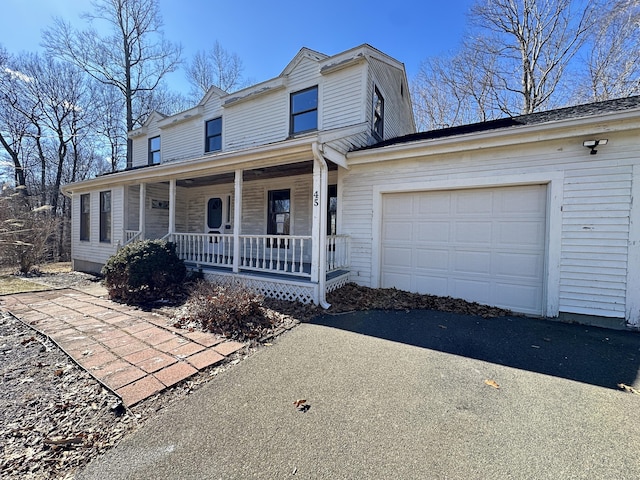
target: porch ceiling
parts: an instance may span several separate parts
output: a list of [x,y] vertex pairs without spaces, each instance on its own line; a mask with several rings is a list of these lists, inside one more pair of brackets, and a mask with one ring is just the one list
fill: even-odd
[[[312,174],[313,170],[313,160],[261,168],[252,169],[243,171],[243,182],[261,179],[268,179],[293,176],[308,174]],[[219,174],[203,176],[192,178],[177,180],[176,185],[182,187],[191,188],[212,185],[234,183],[235,172],[228,172]],[[327,162],[329,170],[336,170],[338,166],[331,162]]]

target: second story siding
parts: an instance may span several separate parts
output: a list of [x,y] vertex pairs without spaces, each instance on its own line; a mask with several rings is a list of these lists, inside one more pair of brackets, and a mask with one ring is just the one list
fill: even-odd
[[[363,45],[331,57],[303,48],[278,77],[231,94],[212,87],[196,107],[169,117],[153,113],[142,128],[129,133],[133,141],[133,166],[143,166],[148,164],[148,139],[159,135],[161,140],[161,162],[195,159],[207,155],[212,155],[284,141],[293,137],[312,136],[318,133],[330,132],[331,141],[341,150],[373,143],[377,140],[372,133],[372,116],[371,105],[374,88],[378,87],[385,97],[384,138],[414,133],[414,126],[405,73],[402,64],[367,45]],[[292,134],[292,94],[317,87],[316,127]],[[205,122],[220,117],[222,126],[221,150],[208,153],[205,148]]]

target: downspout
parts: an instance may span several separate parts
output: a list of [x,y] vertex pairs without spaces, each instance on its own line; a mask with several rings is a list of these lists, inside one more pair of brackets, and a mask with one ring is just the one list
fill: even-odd
[[320,174],[320,190],[319,195],[320,199],[319,232],[319,237],[317,240],[319,243],[318,262],[319,272],[319,304],[323,309],[327,309],[331,306],[326,300],[326,234],[327,212],[328,169],[326,162],[322,154],[318,142],[313,142],[311,146],[314,159],[314,164],[319,168]]

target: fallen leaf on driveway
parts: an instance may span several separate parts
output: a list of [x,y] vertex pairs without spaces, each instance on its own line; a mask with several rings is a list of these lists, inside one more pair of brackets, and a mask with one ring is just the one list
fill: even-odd
[[497,385],[497,382],[491,379],[486,379],[484,383],[494,388],[499,389],[500,387],[498,383]]
[[628,392],[630,393],[634,393],[640,395],[640,390],[638,390],[630,386],[623,383],[619,383],[617,386],[623,390]]

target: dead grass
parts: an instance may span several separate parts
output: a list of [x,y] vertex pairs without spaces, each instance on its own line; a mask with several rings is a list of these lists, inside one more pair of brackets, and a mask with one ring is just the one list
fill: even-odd
[[[6,295],[47,290],[52,287],[38,283],[37,277],[27,278],[14,275],[16,269],[4,268],[0,270],[0,295]],[[69,273],[71,270],[71,262],[59,262],[47,264],[37,266],[37,269],[44,274],[52,274]]]
[[0,296],[28,292],[48,290],[51,287],[10,275],[0,275]]

